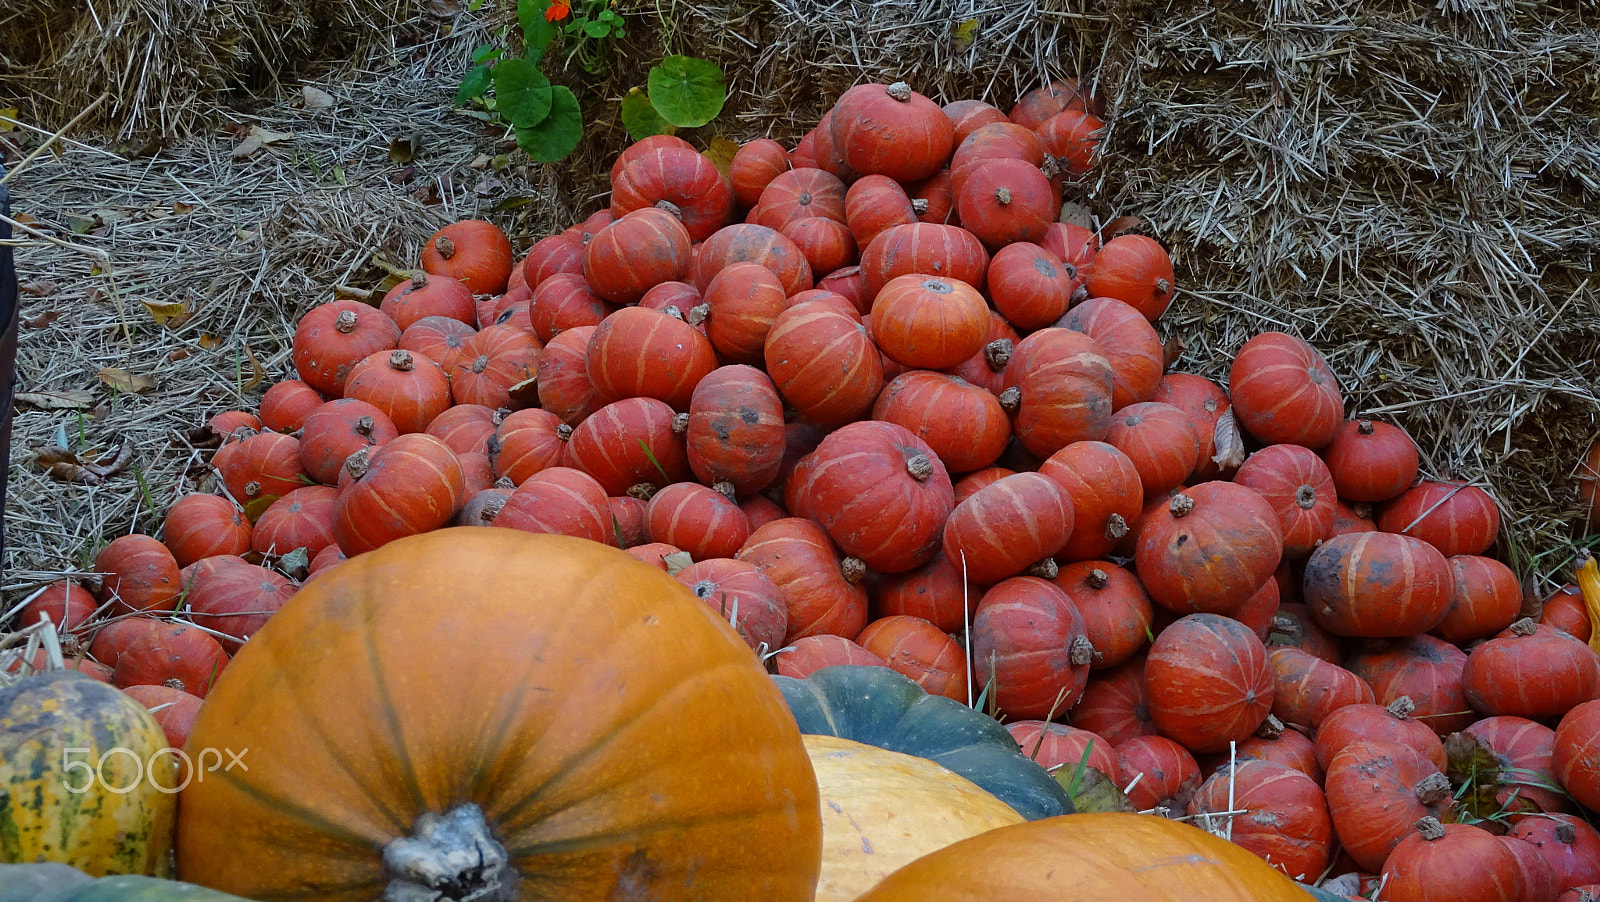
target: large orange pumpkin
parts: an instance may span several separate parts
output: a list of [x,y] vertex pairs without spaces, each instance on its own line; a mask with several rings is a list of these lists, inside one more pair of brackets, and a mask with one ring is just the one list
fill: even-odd
[[911,862],[858,898],[858,902],[922,902],[931,898],[947,902],[985,902],[996,899],[1117,899],[1141,902],[1304,902],[1309,897],[1294,882],[1243,848],[1196,827],[1162,817],[1118,812],[1063,815],[989,830]]
[[812,899],[821,863],[820,805],[813,773],[797,728],[777,689],[736,632],[674,579],[618,550],[581,539],[465,526],[407,538],[343,563],[311,583],[255,636],[224,671],[193,729],[188,748],[244,750],[244,766],[209,771],[182,791],[178,865],[187,880],[253,898],[314,898],[325,902],[422,897],[414,875],[434,870],[433,887],[449,886],[454,898],[515,899]]

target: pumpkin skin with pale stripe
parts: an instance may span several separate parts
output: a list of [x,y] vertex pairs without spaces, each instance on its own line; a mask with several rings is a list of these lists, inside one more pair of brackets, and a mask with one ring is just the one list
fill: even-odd
[[502,529],[461,527],[403,539],[346,562],[308,585],[235,657],[202,710],[188,748],[247,748],[248,770],[217,771],[183,790],[178,871],[192,882],[255,899],[368,900],[392,893],[452,848],[470,859],[456,874],[486,899],[811,899],[822,853],[816,781],[795,723],[755,656],[727,623],[670,575],[596,542]]
[[1292,443],[1316,450],[1333,442],[1343,424],[1343,402],[1337,379],[1320,353],[1303,339],[1281,332],[1263,332],[1248,339],[1240,349],[1230,369],[1228,390],[1235,415],[1241,427],[1265,444]]

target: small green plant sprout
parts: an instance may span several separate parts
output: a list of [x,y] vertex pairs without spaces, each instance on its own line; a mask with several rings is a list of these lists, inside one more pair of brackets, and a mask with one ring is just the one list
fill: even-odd
[[[456,94],[458,107],[479,100],[492,120],[504,121],[513,129],[517,145],[537,162],[556,162],[568,156],[583,138],[583,115],[576,95],[565,85],[551,83],[542,66],[553,46],[567,49],[566,60],[593,74],[609,68],[613,44],[627,33],[625,21],[615,8],[616,0],[518,0],[517,10],[524,48],[522,56],[512,56],[505,47],[487,44],[473,51],[474,67],[465,74]],[[709,61],[687,56],[669,56],[650,70],[646,91],[636,88],[622,101],[621,119],[633,139],[704,125],[716,117],[726,100],[726,79],[719,67]]]

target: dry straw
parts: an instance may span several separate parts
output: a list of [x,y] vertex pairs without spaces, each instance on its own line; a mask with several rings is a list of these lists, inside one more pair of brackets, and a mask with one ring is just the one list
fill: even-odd
[[[133,0],[118,38],[57,21],[78,4],[30,3],[28,28],[50,29],[53,58],[83,60],[72,71],[23,61],[11,22],[0,33],[0,98],[17,97],[30,124],[49,129],[110,88],[95,132],[14,182],[19,212],[110,256],[114,281],[70,249],[28,241],[19,251],[26,296],[20,369],[24,391],[88,391],[96,411],[19,408],[9,509],[12,593],[88,565],[97,546],[115,533],[157,530],[163,509],[178,493],[211,485],[183,432],[214,411],[256,403],[266,380],[287,376],[290,323],[344,285],[372,289],[385,273],[376,256],[406,265],[432,227],[450,218],[480,214],[506,223],[519,248],[605,203],[605,172],[624,141],[615,104],[664,52],[696,53],[723,64],[732,92],[725,115],[690,138],[798,138],[848,85],[901,78],[941,101],[977,96],[1007,108],[1021,92],[1066,74],[1095,81],[1112,112],[1099,173],[1073,194],[1100,221],[1132,213],[1173,251],[1181,293],[1160,328],[1187,347],[1178,367],[1221,379],[1246,335],[1274,327],[1305,336],[1327,355],[1345,387],[1348,409],[1399,421],[1420,440],[1427,475],[1464,478],[1489,488],[1504,506],[1508,553],[1555,581],[1573,538],[1572,469],[1600,419],[1600,130],[1600,33],[1584,2],[1260,2],[880,0],[624,1],[631,29],[606,73],[557,72],[583,96],[589,135],[574,158],[554,167],[481,167],[501,135],[446,108],[471,48],[512,19],[506,3],[468,11],[441,1],[422,13],[364,3],[186,3]],[[64,437],[86,453],[132,438],[138,466],[100,486],[53,483],[29,463],[32,450]],[[292,134],[241,160],[223,123]],[[108,365],[158,380],[147,394],[115,394],[94,375]],[[130,159],[98,149],[188,132],[198,135]],[[193,316],[177,327],[154,324],[143,303],[189,303]],[[230,11],[231,37],[192,19],[201,8]],[[411,165],[392,161],[389,145],[415,136],[422,150]],[[378,27],[310,26],[321,15]],[[335,101],[324,109],[301,91],[308,82]],[[71,228],[99,212],[106,224],[82,235]],[[121,332],[119,305],[137,328],[131,348]],[[244,85],[270,101],[247,114]],[[187,33],[179,48],[150,35]]]

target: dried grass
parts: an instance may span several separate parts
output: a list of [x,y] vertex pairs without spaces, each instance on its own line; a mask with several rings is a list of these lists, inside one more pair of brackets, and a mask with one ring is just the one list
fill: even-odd
[[[14,600],[55,577],[89,572],[97,549],[120,533],[157,531],[166,507],[182,493],[213,486],[203,452],[185,434],[217,411],[255,407],[269,382],[292,375],[289,353],[293,324],[309,306],[332,299],[341,286],[370,291],[388,274],[377,258],[409,266],[432,230],[459,217],[491,216],[525,239],[572,217],[547,169],[484,166],[499,134],[484,136],[481,122],[448,110],[462,63],[483,33],[465,27],[452,36],[411,46],[398,61],[384,54],[308,83],[334,98],[331,108],[306,105],[301,85],[285,85],[284,100],[254,115],[228,112],[237,132],[253,125],[290,136],[240,160],[231,156],[240,139],[223,134],[185,141],[143,157],[119,156],[84,142],[40,159],[13,179],[13,214],[33,218],[34,227],[107,256],[111,266],[97,268],[95,258],[42,240],[27,240],[16,249],[22,297],[18,392],[87,392],[90,409],[45,409],[25,402],[16,408],[7,512],[7,597]],[[102,456],[124,440],[136,449],[131,467],[99,486],[54,481],[32,462],[37,449],[63,442],[82,457]],[[136,394],[116,391],[96,377],[103,366],[155,379],[156,389]],[[147,305],[185,303],[190,315],[180,324],[158,325]],[[390,159],[391,140],[415,138],[420,149],[409,165]],[[19,144],[42,139],[30,131],[10,136]],[[76,235],[96,217],[105,224]]]

